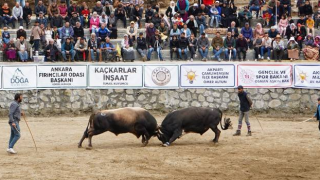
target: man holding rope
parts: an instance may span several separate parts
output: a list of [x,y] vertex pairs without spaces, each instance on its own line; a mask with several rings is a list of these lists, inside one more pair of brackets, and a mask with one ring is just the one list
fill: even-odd
[[247,125],[248,131],[247,136],[251,136],[251,128],[249,120],[249,111],[252,106],[252,101],[248,95],[243,89],[243,86],[239,85],[241,86],[238,86],[238,95],[240,103],[240,107],[239,120],[238,128],[236,132],[233,136],[240,136],[241,134],[242,121],[245,116],[245,121]]
[[9,142],[9,148],[8,146],[7,152],[11,154],[15,154],[17,153],[13,148],[15,144],[20,138],[20,129],[19,122],[22,114],[22,116],[24,115],[21,111],[20,107],[20,103],[21,103],[23,98],[22,95],[22,94],[17,93],[19,94],[15,94],[14,99],[15,100],[11,103],[9,111],[9,123],[11,130],[11,134]]

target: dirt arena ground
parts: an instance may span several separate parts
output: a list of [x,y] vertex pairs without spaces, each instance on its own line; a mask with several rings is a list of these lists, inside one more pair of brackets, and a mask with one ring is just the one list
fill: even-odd
[[[193,179],[197,180],[222,179],[246,180],[253,179],[263,180],[268,179],[280,180],[285,179],[320,179],[320,135],[317,128],[318,122],[299,123],[303,118],[292,120],[286,120],[266,118],[259,118],[264,130],[262,131],[257,121],[252,116],[253,137],[246,137],[244,131],[242,137],[232,137],[235,129],[223,131],[218,144],[211,143],[214,133],[210,130],[202,136],[195,134],[188,134],[184,136],[169,147],[162,147],[156,137],[152,139],[147,147],[141,147],[141,141],[131,134],[125,134],[117,136],[110,133],[105,133],[93,138],[93,149],[88,151],[84,148],[78,149],[77,144],[87,124],[88,117],[60,117],[42,118],[38,117],[27,119],[35,137],[38,147],[38,152],[35,151],[31,137],[24,122],[21,122],[22,136],[15,148],[19,153],[15,155],[8,155],[6,151],[9,134],[9,128],[6,118],[0,118],[0,143],[0,179],[45,179],[81,179],[85,180],[98,179],[127,179],[134,180],[167,179],[172,180]],[[237,123],[236,117],[231,117],[235,128]],[[156,116],[159,123],[163,120],[163,116]]]

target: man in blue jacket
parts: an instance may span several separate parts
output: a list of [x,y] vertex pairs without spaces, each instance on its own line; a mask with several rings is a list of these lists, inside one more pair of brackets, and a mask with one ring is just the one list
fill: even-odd
[[240,136],[241,134],[241,130],[243,117],[245,117],[245,123],[246,121],[248,131],[247,136],[251,136],[251,128],[249,120],[249,113],[250,109],[252,106],[252,101],[248,95],[243,89],[243,86],[239,85],[241,86],[238,86],[238,95],[240,103],[240,107],[239,120],[238,128],[236,132],[233,136]]
[[316,112],[313,117],[314,118],[316,118],[319,122],[319,126],[318,127],[320,131],[320,96],[318,99],[318,104]]

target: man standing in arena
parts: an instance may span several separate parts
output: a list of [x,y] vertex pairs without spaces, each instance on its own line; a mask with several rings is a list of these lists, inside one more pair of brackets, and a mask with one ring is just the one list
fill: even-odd
[[316,112],[313,117],[314,118],[316,118],[319,122],[319,127],[318,125],[319,129],[320,132],[320,96],[318,99],[318,104]]
[[238,95],[240,103],[240,107],[239,120],[238,128],[236,132],[233,136],[240,136],[241,134],[241,130],[243,117],[245,117],[245,123],[246,121],[248,131],[247,136],[251,136],[251,129],[249,119],[249,111],[252,106],[252,101],[249,97],[247,93],[243,90],[243,86],[239,85],[241,86],[238,86]]
[[11,134],[9,142],[9,146],[7,150],[7,152],[11,154],[15,154],[17,153],[13,148],[15,144],[20,138],[20,129],[19,122],[22,114],[22,116],[24,115],[21,111],[20,107],[20,103],[21,103],[23,99],[22,94],[18,94],[20,93],[14,95],[14,101],[11,103],[9,111],[9,123],[11,130]]

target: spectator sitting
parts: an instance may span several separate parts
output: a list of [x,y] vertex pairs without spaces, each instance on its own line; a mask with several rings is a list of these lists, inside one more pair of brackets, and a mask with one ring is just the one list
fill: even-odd
[[302,47],[302,43],[305,38],[307,34],[306,28],[299,23],[297,25],[297,29],[296,38],[295,38],[299,45],[301,51]]
[[249,12],[248,7],[245,6],[243,11],[239,12],[238,17],[239,15],[240,22],[242,22],[246,23],[246,22],[250,23],[251,18],[252,20],[252,15],[250,11]]
[[199,9],[198,12],[199,13],[201,13],[204,17],[208,16],[209,12],[210,12],[208,8],[207,8],[205,4],[201,4]]
[[264,25],[266,26],[270,26],[270,23],[272,16],[269,12],[270,11],[264,11],[263,14]]
[[136,5],[134,10],[133,13],[132,17],[130,17],[130,21],[134,21],[138,23],[138,28],[139,28],[143,27],[141,25],[142,14],[142,11],[139,6],[140,5]]
[[151,21],[154,25],[155,27],[159,27],[160,26],[161,18],[160,18],[158,13],[155,13],[157,14],[153,14],[155,15],[153,16]]
[[255,38],[253,42],[254,49],[255,53],[255,61],[259,60],[257,59],[262,59],[264,58],[260,55],[262,46],[263,46],[263,38],[264,34],[262,35],[260,35]]
[[130,5],[126,7],[126,15],[129,20],[133,15],[135,8],[132,2],[129,4]]
[[289,16],[291,15],[291,0],[280,0],[280,4],[283,8],[285,12],[286,15]]
[[298,5],[297,4],[298,10],[298,14],[299,16],[304,15],[305,15],[306,11],[305,13],[305,4],[304,0]]
[[28,52],[29,46],[27,42],[25,40],[24,36],[20,36],[19,40],[16,42],[16,46],[18,53],[19,56],[21,61],[23,62],[27,62],[28,60]]
[[76,43],[74,47],[74,48],[76,51],[76,61],[78,61],[81,57],[82,55],[82,60],[85,61],[87,56],[88,46],[88,45],[84,38],[80,38]]
[[187,27],[191,30],[195,37],[197,36],[198,25],[196,20],[195,19],[193,15],[190,15],[189,19],[186,21]]
[[223,6],[221,8],[221,21],[224,28],[227,28],[230,20],[229,21],[230,14],[231,16],[231,11],[229,7],[228,8],[226,3],[223,3]]
[[221,11],[221,7],[220,9],[220,13],[218,9],[218,8],[215,7],[215,4],[212,4],[210,11],[211,16],[210,27],[213,27],[214,20],[216,20],[216,28],[218,28],[221,23],[221,17],[220,15]]
[[[236,41],[236,46],[239,62],[240,60],[242,61],[246,59],[246,53],[248,49],[248,45],[247,41],[243,36],[242,34],[239,34],[239,36],[237,40]],[[243,58],[241,60],[241,53],[243,54]],[[255,61],[257,61],[256,58]]]
[[6,26],[7,28],[8,24],[12,23],[12,27],[14,27],[14,19],[13,19],[11,11],[7,3],[4,3],[0,10],[0,19],[2,15],[2,20],[4,24],[5,28]]
[[[179,13],[181,16],[184,22],[188,19],[189,2],[189,1],[190,0],[178,0],[177,3],[177,5]],[[201,11],[200,9],[199,11]]]
[[289,25],[293,23],[294,23],[294,19],[293,21],[292,16],[288,16],[287,19],[288,19],[288,23]]
[[42,1],[41,0],[37,3],[39,4],[35,7],[35,11],[36,17],[39,17],[40,12],[42,12],[44,16],[47,14],[47,8],[44,6]]
[[290,26],[289,25],[286,29],[286,35],[287,39],[290,39],[291,37],[295,37],[297,32],[297,29],[294,23],[291,23]]
[[95,12],[100,16],[101,15],[103,11],[103,7],[100,1],[98,1],[94,7],[93,6],[92,13]]
[[10,33],[8,32],[8,28],[5,26],[3,29],[2,36],[2,40],[4,44],[8,44],[10,41]]
[[310,33],[314,36],[315,36],[314,27],[314,23],[315,25],[313,18],[312,20],[312,15],[309,15],[308,19],[306,21],[307,31],[308,35]]
[[65,3],[66,2],[61,0],[61,2],[59,6],[58,7],[60,14],[60,15],[65,21],[69,21],[68,14],[68,9]]
[[174,51],[176,54],[176,58],[179,59],[179,49],[178,51],[179,45],[179,41],[177,36],[175,34],[170,41],[170,58],[171,62],[173,59],[173,55]]
[[277,35],[274,41],[273,42],[273,57],[276,63],[277,61],[281,62],[283,56],[284,50],[284,45],[280,35]]
[[[100,53],[100,41],[96,38],[96,34],[92,32],[90,40],[88,42],[88,46],[90,53],[91,57],[91,61],[94,63],[96,59],[97,63],[99,61]],[[96,51],[96,55],[95,57],[95,53]]]
[[316,11],[314,15],[315,23],[315,28],[319,29],[320,19],[320,6],[317,11],[317,13]]
[[62,43],[61,47],[61,51],[63,59],[66,63],[67,59],[67,55],[71,56],[71,61],[74,62],[74,57],[76,53],[74,50],[73,43],[71,43],[71,39],[69,38],[67,38],[65,42]]
[[51,2],[53,3],[49,6],[48,10],[48,14],[49,20],[51,20],[57,12],[57,14],[59,14],[59,10],[57,5],[56,2]]
[[68,14],[69,18],[73,17],[74,13],[76,13],[78,17],[80,13],[80,8],[77,4],[76,1],[73,1],[71,6],[68,7]]
[[[178,13],[178,9],[174,1],[170,1],[170,4],[167,9],[165,13],[168,18],[169,16],[170,20],[177,11]],[[192,9],[194,8],[190,8],[189,11],[189,13],[191,9]],[[195,9],[197,9],[196,7]]]
[[313,9],[311,5],[309,0],[306,0],[305,3],[304,8],[303,6],[304,10],[304,14],[307,16],[313,15]]
[[60,33],[57,27],[58,26],[53,26],[52,36],[53,37],[51,38],[55,40],[60,39]]
[[253,38],[255,38],[255,39],[259,37],[264,36],[264,29],[262,27],[261,23],[257,23],[256,27],[253,32]]
[[196,54],[197,46],[197,38],[194,37],[196,36],[192,33],[189,39],[188,38],[189,46],[188,45],[190,53],[191,56],[190,61],[193,62],[193,58],[197,56]]
[[[196,4],[195,2],[191,8],[189,8],[188,15],[191,16],[192,15],[193,16],[197,16],[199,12],[198,6],[197,2]],[[170,18],[175,14],[176,13],[172,13],[171,17]],[[172,2],[174,3],[173,0]],[[168,14],[167,16],[169,17]],[[175,12],[177,12],[176,10]]]
[[216,59],[220,62],[221,61],[220,56],[220,55],[223,51],[223,45],[224,47],[222,36],[221,38],[220,32],[216,32],[216,35],[212,40],[211,46],[213,47],[213,52],[214,56],[213,54],[212,59]]
[[225,57],[226,61],[228,58],[230,62],[231,58],[231,54],[232,55],[234,62],[236,59],[236,52],[237,54],[236,47],[236,43],[235,39],[231,36],[231,32],[227,32],[227,36],[224,41]]
[[308,60],[318,60],[319,54],[319,48],[317,46],[317,42],[315,45],[314,42],[313,37],[310,35],[308,35],[305,40],[305,48],[302,49],[302,51],[304,54],[305,59]]
[[[23,9],[18,2],[17,2],[15,6],[13,7],[12,14],[13,17],[12,18],[13,21],[19,21],[21,27],[22,25],[23,27]],[[13,28],[15,28],[15,23],[13,23]]]
[[19,29],[16,34],[17,40],[19,36],[19,40],[21,36],[23,36],[25,40],[27,37],[26,31],[23,29],[23,26],[20,26]]
[[288,59],[289,57],[291,62],[299,58],[299,51],[298,44],[295,40],[294,37],[291,37],[288,42],[287,47],[288,55]]
[[261,58],[264,59],[264,54],[267,50],[267,60],[270,61],[270,56],[272,48],[272,40],[269,36],[268,33],[265,33],[264,38],[261,40],[263,40],[261,48]]
[[12,38],[7,44],[5,52],[6,56],[9,61],[14,61],[16,58],[16,48],[14,42],[14,41]]
[[168,28],[166,27],[164,22],[161,22],[159,28],[158,29],[161,36],[168,36]]
[[184,32],[185,33],[185,37],[188,38],[190,37],[191,33],[190,29],[187,27],[187,24],[184,24],[182,30],[181,28],[180,33]]
[[272,26],[268,32],[268,35],[273,41],[274,39],[278,34],[277,28],[274,26]]
[[283,15],[280,20],[278,26],[279,32],[282,37],[284,37],[286,33],[286,29],[288,25],[288,20],[287,20],[285,15]]
[[128,27],[126,32],[128,36],[128,38],[132,41],[130,42],[135,42],[136,37],[137,33],[137,27],[136,29],[135,24],[133,20],[131,23],[130,21],[130,26]]
[[112,39],[117,39],[117,30],[116,23],[116,19],[114,15],[114,13],[111,13],[108,20],[108,28],[111,32],[109,36],[111,40]]
[[109,4],[111,3],[107,2],[106,2],[105,6],[103,8],[103,12],[105,12],[107,16],[111,16],[109,15],[114,12],[113,6]]
[[154,23],[150,23],[150,24],[146,29],[146,38],[147,42],[150,42],[150,40],[155,34],[156,29],[153,24]]
[[197,24],[200,30],[200,34],[202,34],[207,27],[206,20],[204,16],[200,13],[199,12],[197,19],[196,18]]
[[146,56],[147,54],[147,44],[146,40],[143,36],[143,34],[141,31],[139,34],[139,37],[137,37],[137,52],[141,55],[143,62],[145,62],[147,58]]
[[97,36],[100,41],[104,41],[107,36],[109,36],[110,32],[108,28],[106,28],[106,24],[102,24],[101,26],[97,31]]
[[66,21],[65,26],[62,27],[60,31],[61,33],[61,38],[63,42],[68,38],[71,37],[73,37],[74,33],[72,26],[71,28],[69,22],[67,22]]
[[58,12],[55,12],[54,16],[51,18],[51,22],[50,23],[51,27],[57,26],[55,27],[60,28],[63,26],[63,19],[59,14]]
[[54,44],[54,40],[51,39],[49,42],[50,43],[46,46],[45,50],[46,54],[45,52],[46,60],[49,56],[51,58],[49,59],[53,62],[57,61],[56,60],[57,53],[59,52],[57,47]]
[[306,25],[305,15],[303,14],[301,14],[300,17],[301,18],[297,20],[297,24],[300,24],[304,26],[305,25]]
[[[101,49],[100,49],[102,54],[102,58],[107,64],[107,60],[110,59],[113,61],[116,57],[117,51],[113,44],[110,42],[110,38],[108,37],[106,37],[105,42],[101,42]],[[111,53],[111,59],[109,56]]]
[[131,60],[131,62],[134,62],[135,57],[134,56],[133,42],[130,39],[127,34],[124,35],[124,39],[121,42],[121,54],[123,58],[124,63],[127,60]]
[[115,9],[115,15],[116,19],[115,19],[117,23],[117,19],[118,21],[119,19],[123,22],[124,28],[127,28],[126,21],[126,12],[124,8],[121,4],[119,4],[117,9]]
[[52,39],[52,31],[49,25],[45,30],[44,32],[46,43],[46,45],[48,45],[50,40]]
[[250,48],[251,50],[252,48],[253,32],[252,28],[249,26],[249,23],[247,23],[244,25],[246,26],[241,29],[241,33],[243,36],[247,41],[248,45]]
[[233,20],[231,23],[231,25],[227,30],[227,32],[231,32],[232,37],[236,39],[237,37],[238,39],[239,32],[237,26],[236,28],[236,24]]
[[159,32],[160,31],[156,30],[155,35],[150,38],[149,41],[148,45],[149,47],[148,51],[147,60],[150,61],[151,57],[153,51],[156,51],[158,55],[158,59],[161,61],[163,61],[162,52],[161,54],[162,46],[161,48],[162,41],[161,36],[160,38]]
[[[80,18],[76,12],[73,12],[72,16],[69,21],[71,27],[75,27],[77,22],[79,22],[80,24],[80,21],[81,23]],[[72,7],[71,5],[70,7]]]
[[201,56],[202,60],[203,61],[207,61],[208,52],[210,44],[210,43],[207,37],[205,37],[205,33],[201,33],[201,37],[198,39],[197,44],[198,49],[199,47],[199,52]]
[[[26,24],[26,28],[28,29],[30,24],[32,14],[32,10],[29,5],[29,2],[26,2],[25,6],[23,8],[23,18]],[[0,17],[1,19],[1,14]]]
[[179,40],[179,38],[181,33],[179,29],[178,28],[177,24],[173,24],[173,27],[170,31],[170,37],[177,36]]
[[88,27],[90,26],[90,12],[88,6],[84,6],[82,10],[81,11],[80,20],[81,18],[81,24],[82,26],[87,28]]
[[98,29],[100,24],[100,20],[98,15],[97,12],[93,12],[93,14],[90,20],[90,28],[91,32],[96,33],[97,29]]
[[256,11],[256,19],[258,19],[259,15],[260,8],[260,4],[259,0],[250,0],[249,6],[250,6],[249,10],[252,14],[252,11]]
[[149,5],[148,3],[147,8],[145,12],[145,21],[146,23],[150,23],[152,18],[154,14],[154,10],[152,9],[150,3]]
[[183,57],[182,59],[182,53],[184,53],[185,60],[189,59],[188,58],[188,40],[185,36],[185,34],[186,33],[182,32],[179,40],[179,45],[178,49],[179,53],[179,56],[182,61]]
[[38,24],[44,24],[44,27],[47,27],[48,21],[46,17],[44,17],[44,13],[42,11],[38,13],[40,14],[39,15],[36,20],[40,23]]
[[74,28],[73,26],[74,36],[73,34],[74,42],[75,42],[81,38],[85,37],[84,36],[84,31],[83,27],[82,27],[80,22],[76,22],[76,26]]

